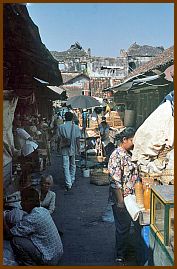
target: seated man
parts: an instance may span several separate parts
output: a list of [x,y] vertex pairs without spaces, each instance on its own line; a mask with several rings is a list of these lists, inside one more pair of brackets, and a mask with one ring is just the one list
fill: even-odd
[[55,208],[55,204],[56,196],[55,192],[51,191],[50,188],[52,187],[53,183],[53,179],[52,175],[50,175],[46,174],[48,175],[44,175],[41,177],[40,188],[40,203],[42,207],[44,207],[49,210],[49,213],[52,214],[54,212]]
[[19,265],[28,265],[26,266],[35,265],[57,265],[63,253],[63,247],[60,236],[50,214],[48,210],[40,206],[40,202],[39,195],[38,191],[31,187],[26,187],[21,192],[21,204],[22,208],[27,214],[23,216],[22,220],[10,229],[9,228],[4,219],[4,230],[11,240],[11,245],[15,255],[17,261]]

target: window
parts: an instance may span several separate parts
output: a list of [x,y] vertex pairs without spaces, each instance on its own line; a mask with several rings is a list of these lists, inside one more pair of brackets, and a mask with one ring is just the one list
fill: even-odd
[[64,63],[59,63],[58,66],[60,70],[65,70],[65,66]]

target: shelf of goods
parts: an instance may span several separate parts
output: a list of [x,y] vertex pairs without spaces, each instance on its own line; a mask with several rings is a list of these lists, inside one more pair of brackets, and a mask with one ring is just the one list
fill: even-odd
[[149,234],[150,242],[150,249],[152,253],[154,264],[152,265],[159,266],[170,266],[174,265],[174,185],[158,185],[158,186],[152,186],[151,197],[150,222],[150,236]]

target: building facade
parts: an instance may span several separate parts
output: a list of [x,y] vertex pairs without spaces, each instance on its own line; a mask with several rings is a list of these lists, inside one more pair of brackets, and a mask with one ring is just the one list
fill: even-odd
[[[145,45],[141,46],[135,43],[131,45],[126,52],[123,48],[120,52],[120,56],[116,57],[99,57],[91,55],[91,49],[86,50],[77,42],[67,50],[62,52],[50,51],[53,56],[58,62],[59,68],[63,77],[64,86],[69,97],[75,95],[82,94],[103,97],[103,89],[113,86],[117,84],[123,79],[133,70],[138,67],[147,62],[160,53],[164,51],[163,47],[154,47]],[[86,75],[88,79],[83,79],[82,75]],[[73,78],[71,79],[66,79],[67,76]]]

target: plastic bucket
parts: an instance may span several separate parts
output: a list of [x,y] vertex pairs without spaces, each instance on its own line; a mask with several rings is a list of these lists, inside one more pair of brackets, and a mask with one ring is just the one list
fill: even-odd
[[86,177],[90,177],[90,169],[87,169],[83,170],[83,176]]

